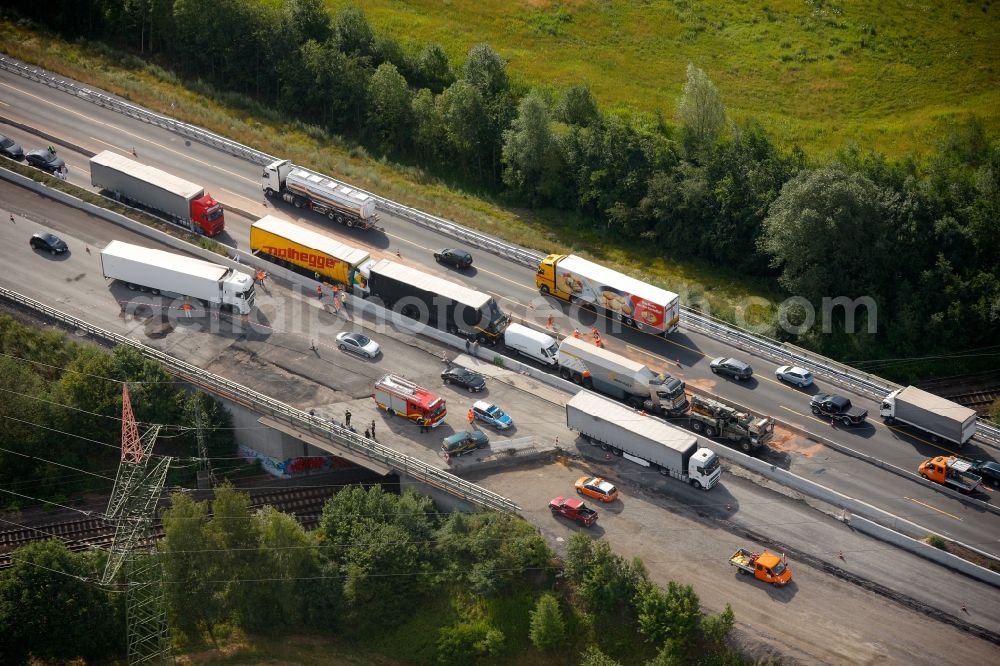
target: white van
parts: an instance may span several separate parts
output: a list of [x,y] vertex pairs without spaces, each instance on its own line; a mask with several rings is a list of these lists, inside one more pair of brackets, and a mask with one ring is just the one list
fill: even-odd
[[558,343],[550,336],[516,323],[511,323],[507,328],[504,334],[504,344],[507,349],[521,354],[551,367],[557,366]]

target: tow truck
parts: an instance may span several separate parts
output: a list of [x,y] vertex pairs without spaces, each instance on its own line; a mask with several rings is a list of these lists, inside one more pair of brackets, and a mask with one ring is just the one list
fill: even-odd
[[591,526],[597,519],[598,515],[597,511],[586,506],[582,500],[574,498],[568,498],[560,496],[551,500],[549,504],[550,509],[554,515],[559,515],[579,523],[585,527]]
[[970,493],[976,489],[982,481],[982,477],[972,471],[974,462],[952,456],[937,456],[926,460],[918,468],[918,473],[924,478],[965,493]]
[[785,557],[776,555],[766,551],[756,553],[744,548],[739,548],[730,559],[731,565],[736,567],[742,575],[754,575],[757,579],[776,586],[783,586],[792,580],[792,574],[786,563]]

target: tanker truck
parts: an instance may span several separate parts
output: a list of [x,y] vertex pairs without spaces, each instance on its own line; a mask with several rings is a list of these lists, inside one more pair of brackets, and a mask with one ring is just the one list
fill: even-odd
[[625,402],[631,407],[666,416],[679,416],[687,410],[688,403],[683,382],[665,373],[656,373],[645,365],[575,337],[567,337],[560,343],[557,358],[560,376],[565,379]]
[[264,167],[262,175],[262,188],[268,198],[276,197],[299,208],[310,209],[350,228],[369,229],[377,228],[378,217],[375,208],[375,199],[368,194],[322,175],[294,165],[288,160],[278,160]]
[[136,203],[167,216],[171,221],[184,227],[211,237],[216,236],[225,229],[223,208],[203,187],[111,151],[106,150],[89,159],[92,185],[115,195],[116,199],[125,203]]

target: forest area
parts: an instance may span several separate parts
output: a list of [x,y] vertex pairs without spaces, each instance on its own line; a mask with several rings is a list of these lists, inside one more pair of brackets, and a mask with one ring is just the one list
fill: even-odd
[[[577,228],[606,247],[642,248],[670,260],[690,260],[727,269],[794,299],[778,312],[791,326],[763,325],[760,331],[898,381],[998,367],[1000,343],[1000,148],[979,119],[970,116],[950,122],[930,155],[890,159],[859,146],[844,147],[831,162],[812,158],[796,146],[781,147],[753,118],[732,122],[708,73],[691,63],[678,107],[653,114],[603,108],[584,82],[562,89],[510,76],[499,44],[473,44],[462,63],[451,62],[440,44],[406,45],[376,31],[361,10],[350,6],[330,15],[322,1],[201,0],[126,2],[99,0],[37,4],[17,0],[14,11],[67,38],[82,38],[161,69],[236,109],[272,110],[291,123],[336,137],[400,167],[560,223],[560,230]],[[796,327],[809,319],[804,302],[823,313],[823,299],[870,299],[875,308],[858,308],[853,330],[846,330],[847,310],[835,307],[825,326]]]

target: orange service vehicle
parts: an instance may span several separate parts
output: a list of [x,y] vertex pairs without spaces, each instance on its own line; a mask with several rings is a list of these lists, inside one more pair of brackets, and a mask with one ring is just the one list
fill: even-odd
[[760,580],[778,586],[786,585],[792,578],[791,570],[787,566],[784,555],[779,556],[766,551],[755,553],[741,547],[730,559],[731,565],[736,566],[741,574],[753,575]]
[[385,410],[387,415],[392,416],[397,415],[413,421],[424,420],[424,424],[432,428],[437,427],[443,420],[446,414],[446,404],[444,399],[406,379],[392,374],[386,374],[375,383],[375,390],[372,396],[379,408]]

